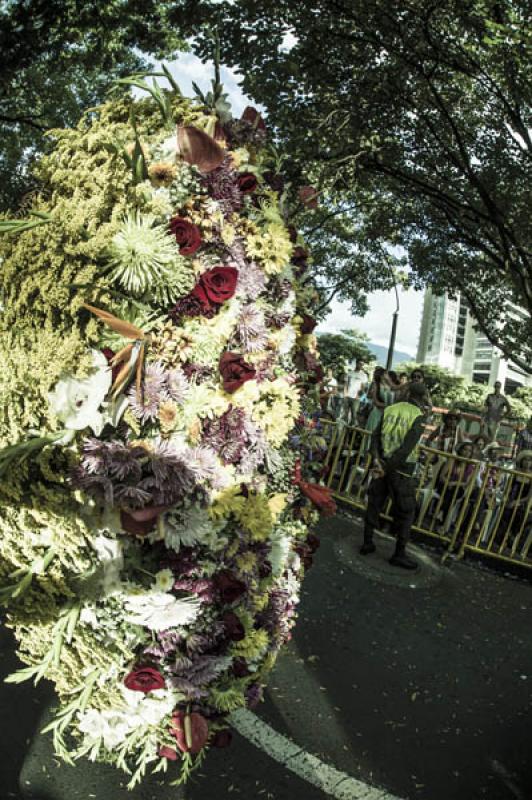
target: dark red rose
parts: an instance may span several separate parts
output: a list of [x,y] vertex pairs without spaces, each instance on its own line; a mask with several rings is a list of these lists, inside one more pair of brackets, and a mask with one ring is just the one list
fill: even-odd
[[221,620],[224,627],[225,636],[232,641],[241,641],[245,636],[245,629],[239,617],[233,611],[226,611],[222,616]]
[[160,746],[158,750],[158,754],[161,758],[165,758],[174,761],[178,759],[178,755],[176,750],[167,746]]
[[244,658],[234,658],[233,663],[232,670],[235,677],[245,677],[251,673],[248,667],[247,662]]
[[215,747],[222,748],[228,747],[232,741],[232,731],[227,728],[223,730],[217,731],[212,741],[212,745]]
[[248,172],[244,172],[239,174],[237,181],[238,186],[241,192],[245,194],[254,192],[257,187],[258,183],[256,176],[252,173]]
[[247,381],[254,378],[256,374],[255,368],[246,363],[240,354],[229,352],[225,352],[221,357],[219,363],[219,370],[222,377],[224,390],[229,393],[233,393]]
[[306,540],[306,543],[312,553],[316,552],[320,546],[320,540],[318,536],[312,533],[309,533]]
[[256,130],[266,131],[266,126],[262,117],[260,113],[253,107],[247,106],[241,116],[241,120],[245,121],[253,125]]
[[198,227],[186,219],[179,217],[175,217],[170,220],[170,228],[172,233],[175,237],[181,255],[193,255],[200,247],[202,240],[201,232]]
[[178,748],[183,752],[198,753],[204,746],[208,738],[209,732],[207,719],[195,711],[189,714],[179,709],[172,716],[170,731],[175,737]]
[[222,601],[227,604],[234,602],[238,598],[246,591],[246,585],[234,576],[230,571],[225,570],[216,574],[213,579],[216,588]]
[[235,292],[238,276],[238,270],[233,267],[225,267],[221,266],[208,270],[202,274],[199,280],[199,284],[209,302],[220,305],[232,298]]
[[312,333],[315,328],[317,324],[317,320],[306,314],[302,314],[302,319],[303,321],[300,328],[302,334],[308,334]]
[[165,680],[158,670],[152,667],[137,667],[128,674],[124,679],[124,683],[127,688],[131,690],[146,693],[165,687]]

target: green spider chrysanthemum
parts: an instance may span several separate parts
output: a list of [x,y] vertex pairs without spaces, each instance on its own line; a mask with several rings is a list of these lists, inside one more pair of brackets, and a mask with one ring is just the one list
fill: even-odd
[[171,303],[188,292],[194,284],[194,275],[187,261],[178,252],[175,241],[168,233],[166,226],[154,224],[153,215],[128,214],[109,246],[110,278],[119,282],[124,289],[137,297],[148,295],[158,298],[162,296]]

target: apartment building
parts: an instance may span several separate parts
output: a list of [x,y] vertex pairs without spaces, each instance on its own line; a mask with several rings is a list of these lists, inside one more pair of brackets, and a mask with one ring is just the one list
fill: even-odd
[[[503,391],[510,393],[521,385],[532,385],[532,378],[513,363],[503,358],[500,350],[492,345],[482,332],[478,330],[465,300],[459,293],[453,299],[446,294],[436,296],[430,288],[425,291],[423,311],[417,355],[418,363],[434,364],[444,367],[474,382],[492,386],[497,380],[503,384]],[[508,311],[517,317],[525,318],[526,312],[516,306],[512,306]]]

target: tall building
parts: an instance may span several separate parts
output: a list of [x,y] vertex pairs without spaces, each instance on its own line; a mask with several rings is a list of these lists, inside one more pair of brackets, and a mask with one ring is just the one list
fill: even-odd
[[[422,320],[417,355],[417,363],[436,364],[477,383],[482,383],[492,386],[497,380],[503,384],[503,390],[510,393],[521,385],[532,385],[532,378],[521,370],[517,365],[504,359],[499,349],[492,345],[482,332],[478,330],[464,298],[458,293],[454,299],[445,294],[436,296],[429,287],[425,293]],[[507,312],[519,318],[526,318],[526,312],[516,306],[511,306]]]
[[442,295],[435,295],[429,287],[425,293],[420,335],[418,344],[417,359],[418,363],[434,364],[444,367],[461,375],[467,324],[470,315],[466,304],[459,294],[453,299],[446,294]]

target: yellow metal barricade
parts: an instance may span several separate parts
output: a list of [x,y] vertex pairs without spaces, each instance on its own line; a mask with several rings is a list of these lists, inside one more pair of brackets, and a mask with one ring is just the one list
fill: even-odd
[[[532,474],[420,446],[417,494],[418,507],[413,530],[433,540],[439,540],[445,548],[444,559],[452,552],[460,558],[468,550],[499,560],[532,567]],[[337,499],[361,510],[365,509],[367,490],[371,481],[369,449],[371,433],[361,428],[349,426],[329,420],[322,420],[328,447],[325,463],[328,469],[327,484]],[[390,520],[390,502],[381,515]]]

